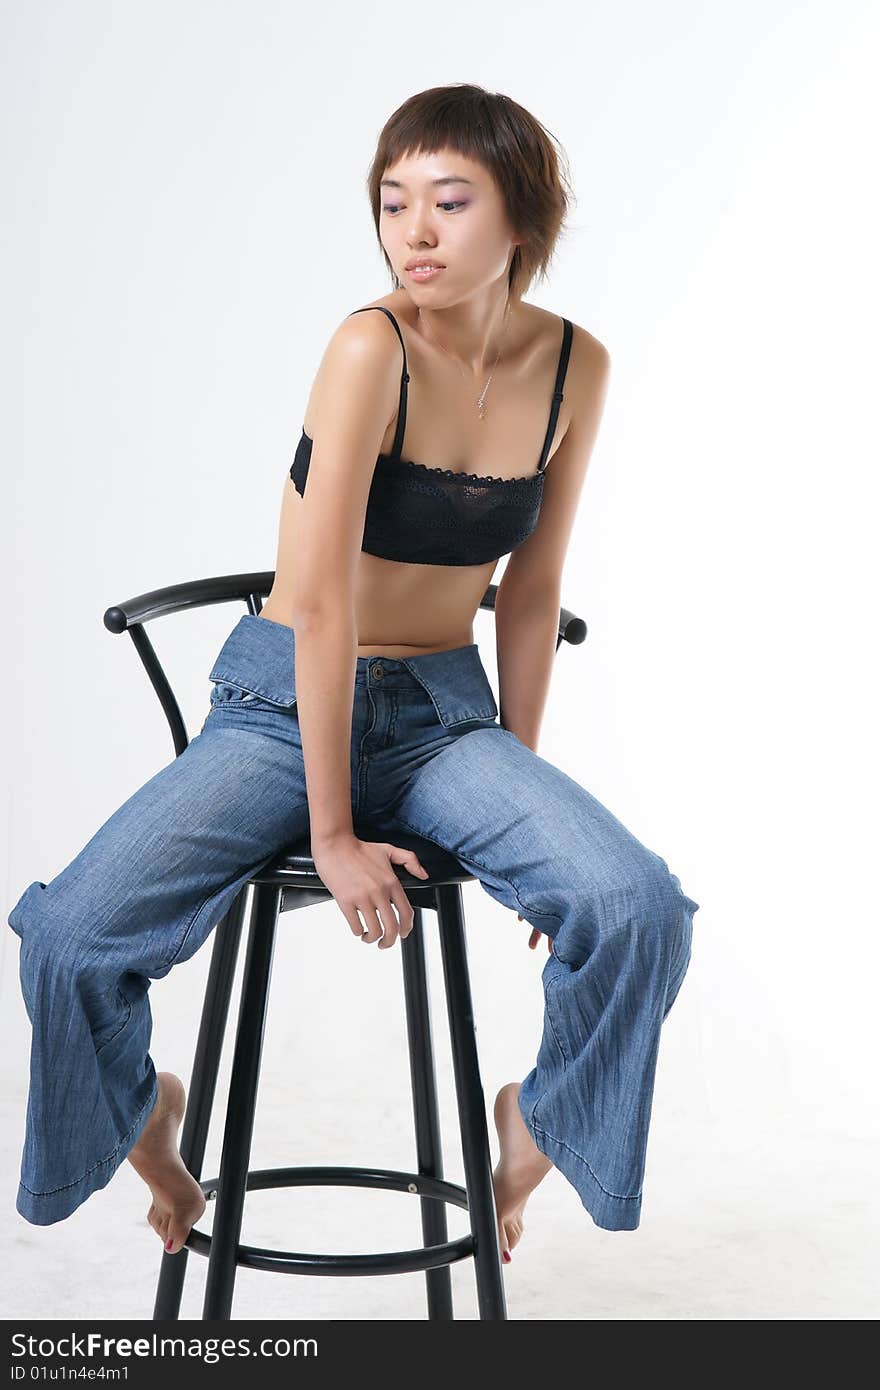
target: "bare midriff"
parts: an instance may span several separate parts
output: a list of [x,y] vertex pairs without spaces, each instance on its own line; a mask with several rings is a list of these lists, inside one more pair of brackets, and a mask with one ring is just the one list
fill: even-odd
[[[384,656],[392,659],[448,650],[471,644],[474,640],[473,621],[498,561],[479,566],[437,566],[388,561],[361,551],[356,575],[355,616],[359,638],[357,656]],[[293,605],[292,597],[276,582],[262,609],[261,616],[294,628],[290,615]],[[295,509],[303,503],[290,480],[283,507]]]

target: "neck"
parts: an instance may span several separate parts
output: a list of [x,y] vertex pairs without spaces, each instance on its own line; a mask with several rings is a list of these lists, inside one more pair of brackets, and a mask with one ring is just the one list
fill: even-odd
[[456,305],[446,309],[417,308],[420,324],[428,326],[424,336],[436,346],[439,341],[445,351],[478,376],[483,375],[491,369],[501,348],[511,342],[516,307],[505,286],[481,304],[468,303]]

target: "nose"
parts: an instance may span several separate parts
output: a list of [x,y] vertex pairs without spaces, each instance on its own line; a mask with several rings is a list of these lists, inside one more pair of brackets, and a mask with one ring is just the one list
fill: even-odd
[[424,254],[430,254],[434,251],[434,246],[428,239],[414,235],[408,239],[407,245],[411,255]]
[[430,236],[426,230],[426,212],[422,211],[415,205],[410,212],[411,219],[410,230],[406,240],[412,254],[430,251],[433,243]]

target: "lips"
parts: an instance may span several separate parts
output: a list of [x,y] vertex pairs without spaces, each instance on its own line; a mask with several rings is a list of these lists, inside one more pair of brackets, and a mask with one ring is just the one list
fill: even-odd
[[410,269],[406,272],[410,279],[419,283],[427,283],[435,278],[437,278],[445,267],[435,264],[429,264],[427,265],[417,265]]
[[446,267],[442,263],[439,263],[429,258],[425,259],[420,259],[414,258],[406,263],[405,268],[408,271],[424,268],[432,268],[441,269]]

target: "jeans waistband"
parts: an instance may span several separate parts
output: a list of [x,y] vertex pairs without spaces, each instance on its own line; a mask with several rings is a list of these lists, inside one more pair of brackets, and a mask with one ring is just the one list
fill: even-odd
[[[386,689],[403,690],[424,690],[424,684],[416,674],[420,664],[424,665],[424,655],[443,655],[447,653],[428,653],[423,655],[403,659],[377,655],[357,658],[355,677],[355,685],[376,690]],[[450,653],[467,651],[468,647],[449,649]]]
[[[383,656],[357,657],[355,684],[364,689],[424,689],[431,698],[443,723],[449,726],[494,717],[499,711],[475,642],[465,646],[403,658],[387,658]],[[292,627],[248,613],[239,619],[215,660],[209,677],[213,681],[225,681],[287,708],[295,704],[295,635]]]

